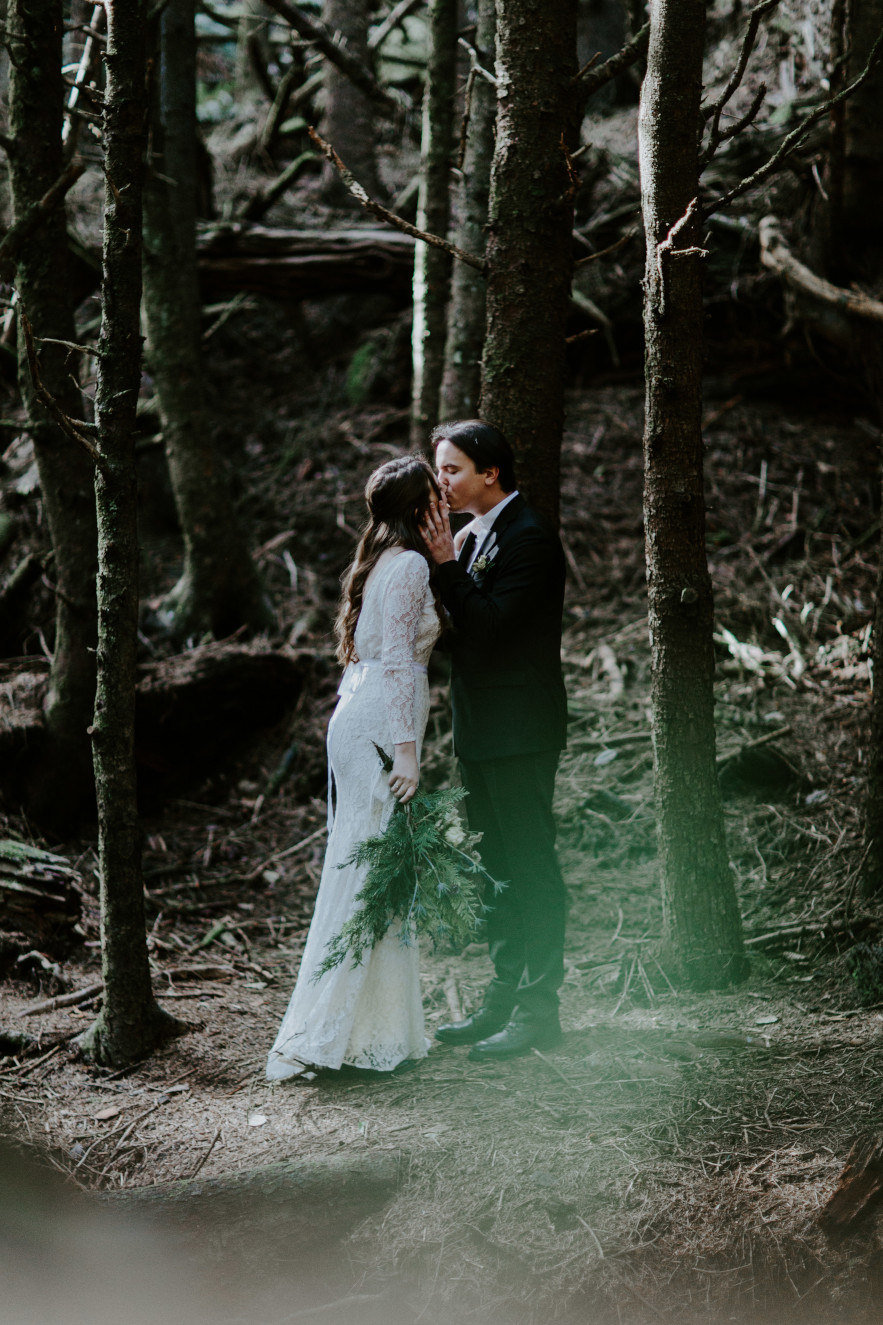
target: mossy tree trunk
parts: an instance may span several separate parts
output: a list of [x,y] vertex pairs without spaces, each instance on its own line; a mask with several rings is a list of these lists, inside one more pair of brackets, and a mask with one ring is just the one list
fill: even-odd
[[134,741],[138,567],[134,441],[136,405],[140,383],[141,211],[146,115],[146,0],[108,0],[104,124],[105,214],[102,268],[102,312],[96,404],[99,454],[96,469],[96,500],[98,519],[98,682],[92,734],[99,826],[102,967],[105,989],[103,1009],[83,1039],[83,1047],[100,1063],[120,1066],[144,1056],[178,1024],[157,1005],[152,994],[144,921],[140,826],[137,813]]
[[498,109],[490,194],[487,254],[487,327],[482,368],[481,415],[504,432],[515,450],[520,481],[534,505],[555,521],[558,517],[565,361],[565,329],[573,265],[571,240],[575,186],[569,156],[578,132],[578,100],[573,81],[576,70],[576,0],[497,0],[496,62]]
[[[458,0],[430,0],[430,56],[423,104],[422,161],[417,220],[418,229],[445,237],[450,217],[450,175],[456,71]],[[451,255],[436,247],[418,242],[415,252],[413,291],[411,439],[413,447],[425,446],[428,432],[438,421],[439,397],[444,364],[447,307],[451,274]]]
[[646,401],[644,510],[652,661],[652,720],[655,756],[656,804],[667,957],[678,978],[695,988],[719,988],[737,981],[746,973],[741,921],[727,855],[721,799],[716,772],[713,697],[712,589],[706,561],[701,425],[702,287],[701,213],[698,204],[697,130],[701,94],[706,0],[655,0],[639,122],[639,151],[643,214],[647,247],[644,308]]
[[249,552],[239,531],[227,481],[214,444],[207,415],[201,355],[201,309],[196,252],[196,215],[198,180],[198,153],[195,96],[196,45],[194,0],[169,0],[154,29],[154,66],[148,159],[144,193],[144,290],[149,362],[159,401],[165,448],[185,549],[184,572],[162,608],[165,623],[178,638],[206,633],[222,638],[243,625],[256,630],[270,625],[272,616]]
[[[331,142],[349,170],[372,197],[377,198],[383,192],[377,169],[373,103],[349,78],[330,62],[326,61],[324,75],[324,136]],[[367,0],[324,0],[322,14],[323,22],[329,30],[340,34],[349,54],[357,58],[367,68],[371,67],[368,37],[371,7]],[[338,206],[353,208],[359,206],[342,183],[335,168],[327,161],[324,166],[323,191],[328,200]]]
[[[55,556],[49,573],[56,592],[55,636],[46,711],[51,750],[33,809],[40,821],[50,821],[56,831],[66,832],[78,814],[89,789],[90,752],[87,732],[95,695],[96,607],[95,603],[96,535],[92,462],[60,430],[37,399],[26,356],[24,337],[19,338],[19,380],[35,448],[43,505]],[[10,63],[10,131],[14,145],[9,158],[14,220],[18,219],[45,194],[63,172],[62,131],[64,92],[62,76],[62,0],[11,0],[8,16]],[[20,248],[15,280],[17,292],[36,336],[75,342],[74,320],[67,290],[67,242],[64,204],[59,204]],[[71,353],[60,345],[44,344],[39,356],[42,381],[70,416],[81,417],[81,396],[71,376]]]
[[[485,337],[486,303],[486,280],[483,274],[465,263],[457,261],[453,268],[447,320],[447,332],[439,410],[440,420],[474,417],[477,413],[481,387],[481,361]],[[481,76],[476,76],[472,86],[469,122],[462,167],[462,178],[459,189],[457,226],[454,242],[465,251],[481,257],[485,252],[490,179],[497,105],[495,89]],[[478,0],[474,42],[480,66],[492,73],[495,59],[495,0]]]

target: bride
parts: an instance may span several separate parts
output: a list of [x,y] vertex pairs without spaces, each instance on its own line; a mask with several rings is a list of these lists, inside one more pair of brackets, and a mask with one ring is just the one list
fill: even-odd
[[[334,803],[322,876],[297,982],[267,1063],[267,1078],[278,1080],[302,1074],[311,1067],[339,1068],[342,1064],[387,1071],[403,1061],[426,1056],[428,1044],[425,1036],[416,942],[404,946],[394,926],[357,967],[350,959],[315,979],[329,941],[339,933],[364,882],[368,868],[345,864],[357,842],[384,831],[395,802],[407,803],[417,791],[421,745],[428,715],[426,664],[443,623],[442,607],[430,580],[430,566],[420,528],[431,502],[441,499],[433,471],[423,459],[411,456],[388,461],[371,475],[365,492],[370,517],[344,581],[343,598],[337,621],[338,657],[346,667],[327,737]],[[394,756],[389,778],[384,775],[374,743]]]

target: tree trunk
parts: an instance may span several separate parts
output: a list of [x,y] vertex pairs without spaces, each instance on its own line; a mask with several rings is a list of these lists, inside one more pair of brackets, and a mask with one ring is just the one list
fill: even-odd
[[[879,217],[880,198],[883,194],[883,99],[879,71],[832,112],[831,137],[827,178],[829,201],[828,263],[831,276],[839,281],[864,269],[867,279],[877,280],[883,250]],[[846,4],[836,0],[832,10],[832,93],[852,82],[863,71],[875,41],[883,27],[883,0],[863,0]]]
[[[349,78],[330,62],[326,62],[324,88],[325,97],[324,136],[332,143],[347,167],[371,196],[377,198],[383,192],[377,171],[372,102]],[[342,37],[349,53],[357,58],[367,69],[372,65],[367,42],[371,8],[366,0],[324,0],[322,19],[328,28]],[[323,192],[330,203],[347,208],[358,207],[331,164],[326,162],[324,167]]]
[[[423,101],[422,166],[416,225],[420,230],[446,237],[450,218],[450,173],[456,69],[458,0],[432,0],[430,11],[430,55]],[[451,268],[451,255],[434,246],[419,242],[415,253],[413,291],[411,443],[416,449],[426,445],[427,434],[438,420],[439,396],[444,365],[446,317]]]
[[556,522],[558,514],[565,361],[565,330],[573,265],[571,241],[574,188],[568,152],[575,144],[578,126],[577,103],[572,81],[576,70],[576,0],[497,0],[497,132],[491,179],[487,257],[487,330],[482,369],[481,415],[504,432],[515,450],[520,480],[534,505]]
[[706,561],[701,426],[702,289],[701,222],[698,206],[697,128],[701,93],[706,0],[655,0],[639,122],[639,149],[644,225],[647,238],[644,315],[646,354],[645,494],[644,507],[652,663],[652,718],[655,753],[657,818],[664,905],[665,938],[676,975],[694,988],[722,988],[746,973],[741,924],[726,848],[722,807],[716,771],[713,696],[712,590]]
[[268,70],[271,54],[268,31],[270,21],[273,16],[272,12],[262,0],[242,0],[238,24],[235,74],[237,88],[262,93],[272,104],[274,91],[270,85]]
[[197,130],[195,108],[195,67],[196,53],[194,0],[170,0],[158,21],[148,169],[144,192],[144,291],[149,343],[149,361],[159,400],[165,448],[185,549],[184,574],[167,599],[161,615],[177,637],[207,632],[221,638],[243,625],[257,630],[271,624],[271,615],[255,569],[237,527],[232,501],[208,426],[201,358],[201,307],[196,252]]
[[[481,361],[485,335],[486,307],[486,277],[465,263],[457,262],[453,267],[443,374],[439,405],[439,419],[452,420],[476,416],[481,387]],[[454,241],[460,249],[482,257],[485,250],[491,167],[497,106],[495,89],[481,76],[477,76],[472,84],[470,114],[459,193],[457,230]],[[494,0],[478,0],[474,43],[480,64],[489,72],[493,71],[496,21]]]
[[92,735],[98,812],[102,953],[105,1001],[97,1020],[83,1038],[83,1047],[100,1063],[119,1066],[143,1057],[178,1025],[153,1000],[146,942],[134,754],[138,564],[134,430],[140,379],[141,211],[146,112],[146,0],[109,0],[103,145],[106,182],[102,280],[102,311],[96,395],[99,454],[96,469],[96,499],[98,518],[98,682]]
[[[883,239],[880,232],[879,209],[883,177],[883,101],[879,71],[833,112],[826,182],[828,195],[826,268],[842,285],[857,281],[860,288],[879,299],[883,296]],[[883,551],[879,551],[875,617],[872,644],[873,676],[870,721],[870,743],[864,812],[864,848],[861,883],[866,897],[883,895]],[[883,0],[863,0],[862,4],[835,3],[832,14],[832,92],[852,81],[864,68],[877,35],[883,27]],[[878,421],[883,423],[883,351],[878,326],[853,320],[855,354],[861,366],[867,387],[876,404]]]
[[[31,808],[42,822],[48,816],[57,831],[63,832],[80,810],[90,782],[88,729],[95,693],[95,603],[96,535],[92,464],[58,428],[36,397],[23,339],[19,338],[19,380],[34,443],[43,503],[55,557],[50,575],[56,590],[55,638],[46,713],[52,753],[41,785],[40,802]],[[12,0],[9,12],[10,80],[10,129],[14,144],[9,163],[15,221],[41,198],[62,173],[62,0]],[[75,341],[74,321],[67,288],[67,245],[65,207],[60,203],[20,248],[15,287],[36,336]],[[71,354],[63,346],[45,344],[40,354],[40,371],[45,384],[68,415],[81,416],[81,396],[71,377]]]

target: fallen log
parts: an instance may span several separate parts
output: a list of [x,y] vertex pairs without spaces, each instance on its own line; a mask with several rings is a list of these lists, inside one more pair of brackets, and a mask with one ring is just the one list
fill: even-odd
[[[0,839],[0,931],[21,931],[29,937],[29,947],[45,948],[54,953],[67,951],[77,939],[76,927],[80,918],[83,883],[82,877],[65,858],[21,842]],[[22,954],[11,945],[7,954],[15,959]]]
[[784,240],[776,216],[766,216],[760,221],[759,232],[762,264],[782,277],[785,282],[794,289],[836,309],[840,313],[877,322],[883,322],[883,303],[860,291],[843,289],[819,277],[793,255]]
[[415,241],[408,235],[392,230],[350,228],[345,230],[301,231],[235,224],[202,231],[198,243],[200,279],[204,297],[221,298],[243,291],[294,300],[326,297],[337,293],[380,292],[397,295],[404,302],[410,298]]

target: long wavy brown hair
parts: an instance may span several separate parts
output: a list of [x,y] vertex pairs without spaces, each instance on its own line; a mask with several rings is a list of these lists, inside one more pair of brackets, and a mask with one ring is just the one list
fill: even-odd
[[338,644],[337,657],[343,665],[358,660],[354,645],[355,628],[361,609],[366,581],[383,552],[396,546],[417,552],[427,560],[430,568],[430,583],[440,624],[445,620],[440,597],[434,583],[434,564],[428,556],[420,528],[431,500],[439,500],[440,492],[433,469],[422,457],[412,455],[391,460],[372,473],[364,490],[370,518],[364,528],[352,563],[342,578],[343,595],[335,626]]

